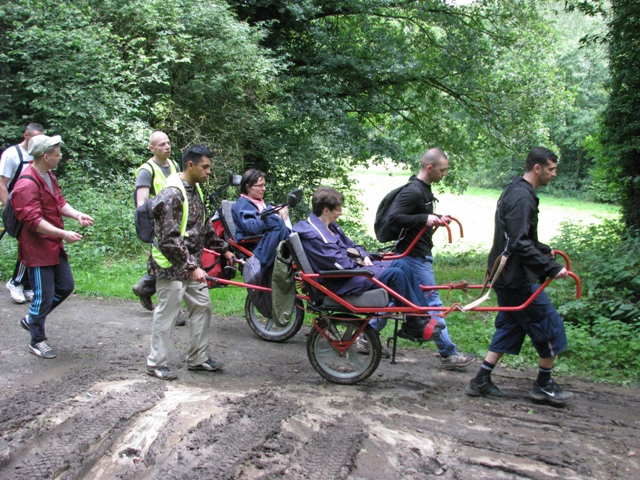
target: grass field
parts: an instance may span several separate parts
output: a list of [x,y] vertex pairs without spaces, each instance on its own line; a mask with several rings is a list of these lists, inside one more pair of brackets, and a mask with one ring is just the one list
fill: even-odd
[[[439,191],[439,187],[435,185],[434,194],[439,201],[436,207],[436,213],[452,215],[462,223],[465,237],[460,240],[458,230],[453,226],[453,243],[450,247],[455,251],[466,250],[477,247],[487,250],[491,247],[493,232],[495,207],[501,191],[475,188],[469,188],[462,196],[445,191]],[[539,190],[540,204],[539,237],[541,241],[547,243],[559,233],[560,224],[565,221],[580,221],[586,224],[599,222],[618,213],[618,207],[579,200],[546,196],[543,188]],[[365,212],[364,219],[369,232],[373,235],[373,225],[377,206],[384,196],[393,189],[406,183],[412,173],[380,166],[374,166],[369,169],[355,170],[354,174],[358,179],[362,193],[359,197],[368,208]],[[442,247],[448,242],[445,229],[439,229],[435,234],[435,245]]]

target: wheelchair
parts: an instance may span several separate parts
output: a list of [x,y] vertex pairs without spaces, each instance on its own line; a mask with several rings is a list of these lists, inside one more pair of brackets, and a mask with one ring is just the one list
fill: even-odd
[[[215,211],[212,222],[218,236],[228,242],[233,253],[239,259],[238,266],[241,273],[246,260],[253,256],[253,251],[263,237],[259,235],[245,237],[241,240],[236,241],[237,227],[233,219],[232,212],[234,201],[220,200],[221,195],[230,186],[240,186],[241,176],[229,172],[227,182],[210,195],[209,199]],[[283,342],[295,336],[303,325],[304,316],[301,300],[298,300],[298,306],[289,323],[285,326],[279,326],[268,316],[263,315],[256,306],[248,292],[244,308],[246,322],[255,335],[264,340],[274,342]],[[231,281],[234,276],[224,275],[224,268],[217,266],[215,262],[219,260],[215,252],[205,249],[203,256],[203,268],[213,279],[211,283],[213,287],[218,286],[234,285],[257,291],[270,292],[271,288]],[[287,203],[278,205],[263,213],[267,215],[276,213],[280,209],[286,206],[295,207],[299,201],[301,193],[293,192],[287,196]]]
[[[295,267],[295,275],[301,287],[300,297],[305,301],[305,310],[314,315],[312,322],[313,326],[306,345],[307,355],[312,366],[322,377],[334,383],[348,385],[355,384],[370,377],[379,366],[382,355],[382,346],[379,336],[369,324],[372,318],[386,317],[394,320],[394,334],[388,341],[393,346],[391,364],[395,363],[399,322],[406,320],[406,316],[432,316],[429,312],[437,311],[439,316],[444,317],[452,311],[514,311],[526,308],[553,279],[548,278],[524,304],[516,307],[480,307],[481,302],[476,301],[466,307],[457,304],[447,307],[421,307],[411,303],[377,279],[366,268],[354,270],[338,270],[314,272],[309,262],[298,234],[293,232],[288,240]],[[377,287],[356,296],[338,296],[321,284],[322,279],[355,276],[367,276]],[[472,285],[462,283],[434,287],[430,289],[452,288],[485,290],[486,285]],[[367,354],[358,353],[356,343],[361,334],[369,343],[369,350]],[[576,283],[576,297],[581,298],[581,280],[573,273],[569,273]],[[554,251],[565,259],[569,271],[570,267],[569,259],[563,252]]]

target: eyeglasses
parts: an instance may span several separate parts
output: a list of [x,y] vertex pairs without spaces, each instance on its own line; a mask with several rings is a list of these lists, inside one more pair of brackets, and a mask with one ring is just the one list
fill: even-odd
[[251,186],[253,187],[251,188],[255,187],[256,188],[266,188],[266,184],[255,184]]

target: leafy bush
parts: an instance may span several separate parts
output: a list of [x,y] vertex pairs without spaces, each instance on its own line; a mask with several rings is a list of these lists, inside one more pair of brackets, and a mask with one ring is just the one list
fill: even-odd
[[82,233],[84,240],[64,247],[70,253],[71,263],[99,263],[106,259],[114,257],[125,258],[138,256],[146,250],[146,246],[137,239],[133,217],[134,208],[133,197],[133,175],[128,179],[104,176],[97,179],[90,179],[78,166],[72,164],[68,165],[68,175],[59,182],[66,199],[74,208],[92,216],[95,222],[93,226],[84,229],[72,220],[65,220],[65,227]]
[[[624,231],[621,221],[607,221],[600,225],[585,226],[573,223],[563,224],[561,236],[553,241],[554,245],[568,253],[573,262],[572,269],[580,275],[583,285],[582,298],[567,302],[559,306],[558,310],[570,326],[568,330],[571,344],[571,350],[591,359],[591,368],[606,368],[629,369],[640,372],[640,307],[637,302],[640,297],[640,235],[634,231]],[[570,288],[564,282],[561,287],[559,282],[555,288]]]

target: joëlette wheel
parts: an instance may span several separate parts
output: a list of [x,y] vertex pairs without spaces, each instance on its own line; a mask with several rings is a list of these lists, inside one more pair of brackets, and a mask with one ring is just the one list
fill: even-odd
[[301,308],[303,305],[301,300],[296,299],[296,309],[288,325],[281,327],[277,326],[273,320],[262,315],[257,309],[249,297],[247,297],[245,303],[245,317],[249,326],[258,337],[264,340],[275,342],[283,342],[295,336],[302,326],[304,318],[304,310]]
[[[314,369],[322,376],[332,382],[340,384],[354,384],[369,377],[377,368],[381,359],[381,343],[378,335],[371,326],[367,325],[362,334],[362,340],[368,342],[368,353],[358,353],[358,341],[354,342],[348,350],[342,353],[335,349],[317,329],[313,328],[307,340],[307,354]],[[332,340],[351,340],[362,324],[362,320],[354,316],[345,315],[339,320],[322,318],[318,320],[323,329]]]

